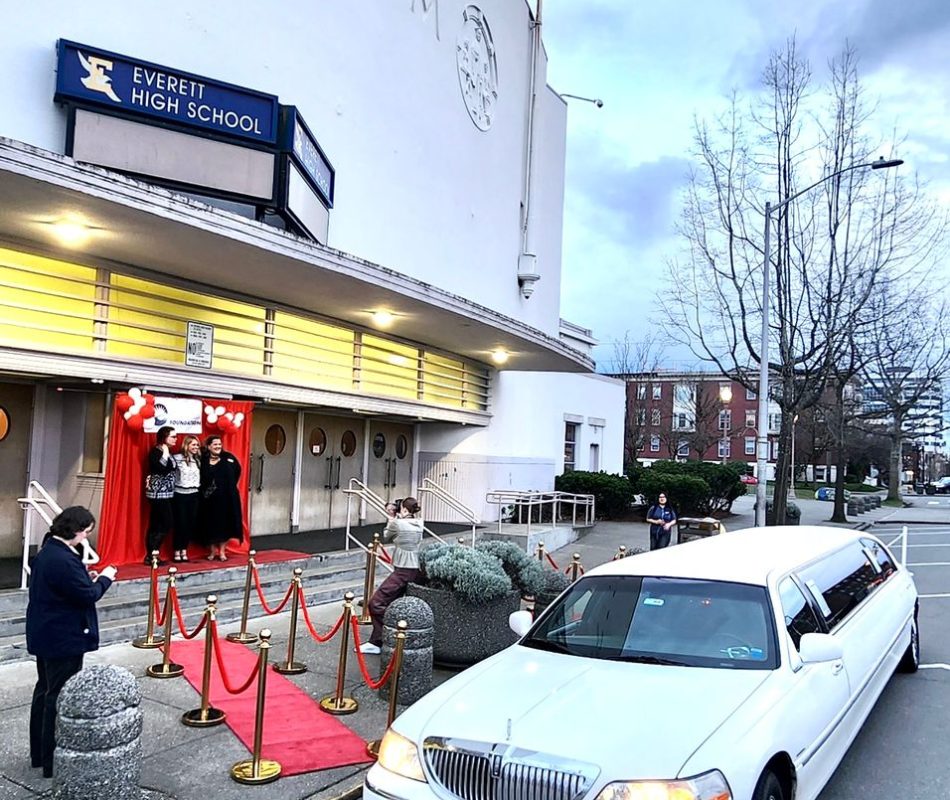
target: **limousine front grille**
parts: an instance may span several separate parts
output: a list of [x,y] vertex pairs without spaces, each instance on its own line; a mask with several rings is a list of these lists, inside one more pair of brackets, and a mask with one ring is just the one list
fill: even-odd
[[425,739],[423,749],[425,762],[433,778],[446,791],[460,800],[580,800],[591,787],[600,771],[596,766],[517,749],[509,746],[439,737]]

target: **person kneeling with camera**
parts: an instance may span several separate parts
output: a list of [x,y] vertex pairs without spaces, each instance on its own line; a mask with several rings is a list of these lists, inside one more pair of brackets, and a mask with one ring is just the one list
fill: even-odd
[[419,571],[418,551],[423,537],[424,521],[416,517],[420,509],[418,501],[411,496],[401,501],[387,506],[387,511],[391,516],[382,535],[384,541],[394,540],[395,548],[392,558],[393,571],[370,597],[368,609],[373,625],[369,641],[361,645],[360,651],[366,654],[379,654],[381,650],[383,620],[386,609],[396,599],[405,594],[408,584],[417,578]]

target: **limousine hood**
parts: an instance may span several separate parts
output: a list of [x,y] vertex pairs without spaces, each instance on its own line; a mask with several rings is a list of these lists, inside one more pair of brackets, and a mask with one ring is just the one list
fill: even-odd
[[463,673],[418,702],[398,719],[395,729],[421,744],[428,737],[445,737],[504,744],[601,766],[607,774],[628,779],[675,777],[688,758],[771,673],[766,670],[711,669],[614,662],[553,654],[515,646],[471,670],[474,674]]

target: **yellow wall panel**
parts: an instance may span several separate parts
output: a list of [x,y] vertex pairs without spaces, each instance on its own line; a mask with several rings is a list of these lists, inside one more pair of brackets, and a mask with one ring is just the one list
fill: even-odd
[[353,351],[355,335],[353,331],[315,320],[310,320],[284,312],[276,312],[274,320],[273,377],[312,386],[351,390],[353,383]]

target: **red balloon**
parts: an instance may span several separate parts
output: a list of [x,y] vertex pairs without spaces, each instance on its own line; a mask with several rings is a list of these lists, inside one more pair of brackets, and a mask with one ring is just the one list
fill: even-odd
[[131,409],[133,402],[132,398],[126,394],[117,396],[116,401],[116,407],[122,414]]
[[141,414],[137,414],[130,417],[127,421],[129,428],[136,431],[140,431],[143,430],[144,424],[144,419]]
[[155,417],[155,408],[154,404],[147,404],[140,409],[139,414],[143,419],[149,419]]
[[151,394],[143,394],[142,396],[144,401],[146,405],[154,406],[155,402],[155,396]]
[[217,424],[218,429],[222,433],[226,433],[230,432],[233,428],[233,424],[230,420],[223,416],[218,419]]

